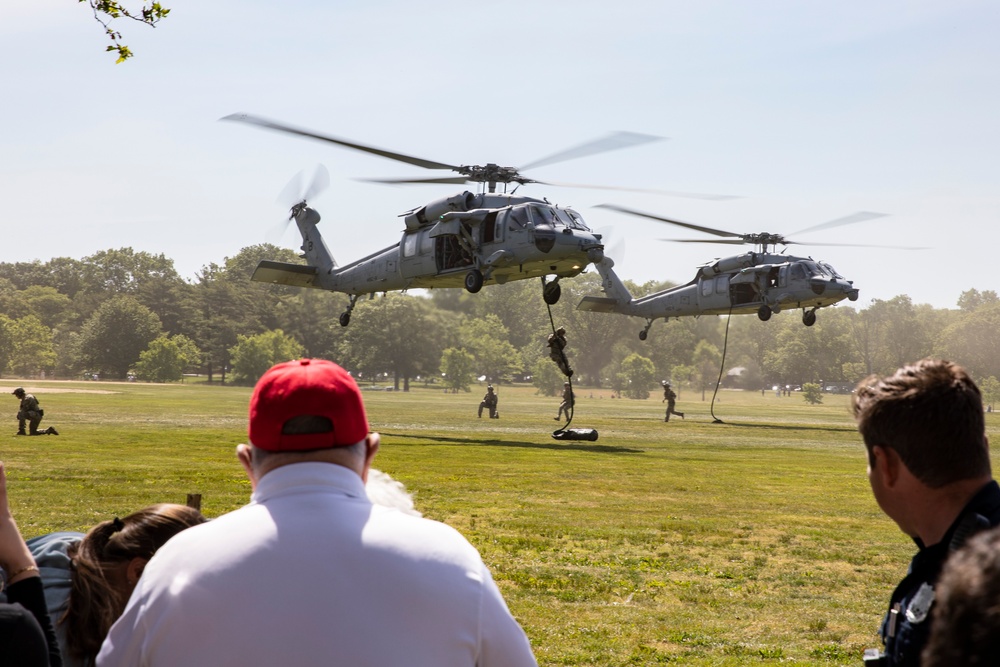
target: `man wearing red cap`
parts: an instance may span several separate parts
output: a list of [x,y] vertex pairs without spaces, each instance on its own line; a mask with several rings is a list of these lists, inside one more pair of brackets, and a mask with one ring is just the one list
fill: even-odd
[[511,615],[478,552],[452,527],[370,503],[364,485],[379,444],[379,434],[370,432],[359,388],[347,372],[329,361],[305,359],[277,365],[263,375],[252,394],[249,413],[249,443],[236,449],[254,489],[249,505],[172,538],[148,564],[121,619],[113,626],[97,659],[98,665],[310,665],[507,666],[536,665],[527,637]]

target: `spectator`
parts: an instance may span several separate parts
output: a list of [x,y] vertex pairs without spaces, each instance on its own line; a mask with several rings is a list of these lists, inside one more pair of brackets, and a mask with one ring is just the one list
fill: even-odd
[[918,550],[905,577],[893,593],[880,632],[885,648],[880,664],[892,667],[918,665],[929,634],[929,618],[941,569],[948,556],[976,531],[1000,523],[1000,488],[992,478],[980,391],[964,369],[948,361],[928,359],[901,368],[885,379],[872,376],[860,382],[852,399],[852,408],[867,450],[869,479],[874,496],[881,509],[916,543]]
[[347,372],[329,361],[305,359],[276,365],[263,375],[250,398],[249,444],[237,446],[237,454],[254,487],[251,504],[178,536],[151,560],[125,611],[108,636],[97,659],[98,665],[314,665],[509,666],[536,664],[526,637],[508,610],[488,571],[474,548],[449,526],[370,503],[363,485],[379,445],[378,433],[370,433],[359,389]]
[[966,545],[950,556],[941,573],[937,587],[929,639],[923,653],[923,667],[950,667],[956,665],[979,667],[1000,665],[1000,530],[992,529],[973,536]]
[[39,573],[39,569],[10,512],[7,496],[4,464],[0,461],[0,567],[3,571],[3,578],[0,582],[0,592],[6,593],[6,599],[0,603],[0,654],[3,664],[21,667],[61,667],[62,663],[53,627],[46,609],[43,588]]

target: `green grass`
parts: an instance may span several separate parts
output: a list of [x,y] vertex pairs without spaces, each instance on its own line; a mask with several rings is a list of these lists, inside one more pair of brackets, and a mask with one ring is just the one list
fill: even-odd
[[[500,387],[500,421],[475,418],[482,390],[457,395],[419,387],[408,393],[366,392],[370,423],[384,437],[376,465],[407,484],[424,514],[457,527],[482,552],[513,612],[528,632],[541,665],[858,665],[863,647],[877,645],[875,630],[892,587],[905,571],[914,546],[877,507],[867,486],[864,453],[843,396],[825,396],[823,406],[808,406],[800,397],[724,392],[714,411],[725,423],[715,424],[699,394],[685,393],[677,405],[688,417],[665,424],[659,398],[643,401],[611,399],[609,390],[579,389],[574,425],[599,429],[597,443],[552,440],[558,398],[537,397],[531,388]],[[202,493],[205,514],[215,516],[244,504],[251,490],[234,457],[235,445],[244,441],[248,389],[191,384],[166,386],[104,383],[22,382],[38,395],[59,437],[14,438],[14,418],[8,422],[10,436],[0,437],[0,458],[7,463],[12,505],[25,536],[63,529],[80,529],[154,502],[184,502],[187,492]],[[986,415],[993,442],[1000,442],[997,417]],[[4,379],[0,390],[9,393],[16,383]],[[17,404],[11,396],[8,407],[12,418]]]

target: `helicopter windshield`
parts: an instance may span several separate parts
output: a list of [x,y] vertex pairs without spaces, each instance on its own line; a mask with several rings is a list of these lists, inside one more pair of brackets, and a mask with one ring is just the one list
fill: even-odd
[[805,268],[806,274],[810,277],[816,277],[829,279],[836,277],[836,272],[831,269],[828,265],[811,261],[804,261],[800,264]]
[[556,209],[557,216],[568,228],[584,231],[591,231],[589,229],[578,214],[570,209]]
[[555,212],[551,207],[536,206],[531,206],[532,212],[532,220],[537,225],[544,225],[555,226],[559,222]]
[[819,266],[823,268],[834,278],[844,280],[843,276],[836,271],[830,264],[823,262],[818,262]]

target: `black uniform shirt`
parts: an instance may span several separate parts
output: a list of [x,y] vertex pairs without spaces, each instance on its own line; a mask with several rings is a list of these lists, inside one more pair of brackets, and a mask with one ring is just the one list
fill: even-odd
[[934,588],[944,563],[951,551],[959,549],[973,533],[1000,524],[1000,485],[995,481],[991,481],[976,493],[959,515],[939,543],[926,548],[919,539],[913,539],[920,549],[911,562],[907,576],[902,580],[893,593],[887,614],[879,631],[885,645],[885,665],[893,667],[916,667],[920,665],[920,655],[929,637],[931,621],[930,609],[934,599]]

